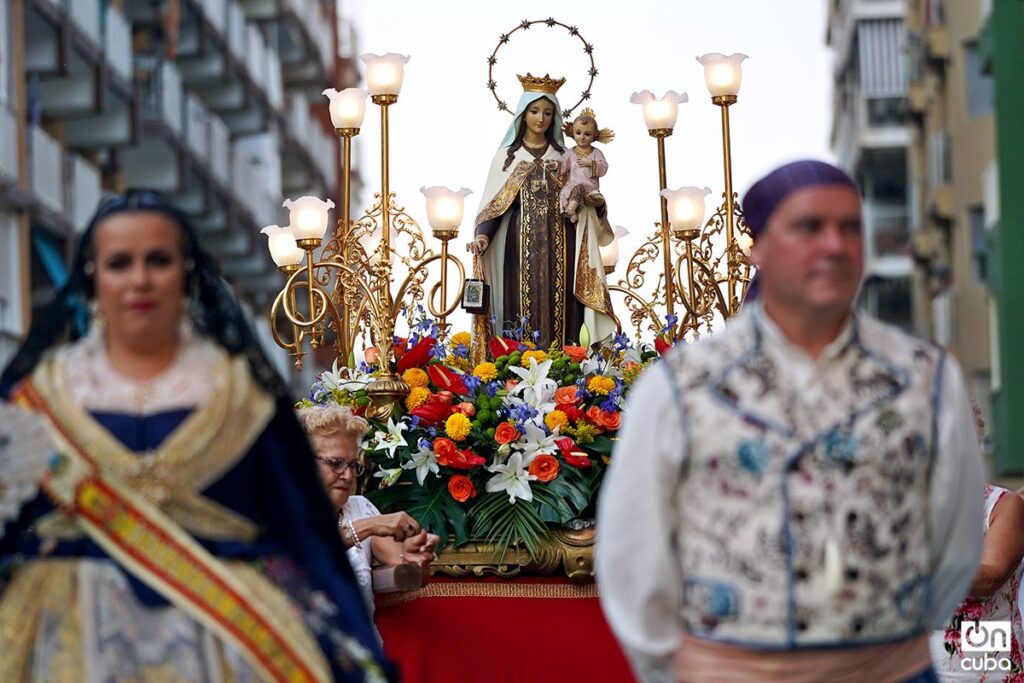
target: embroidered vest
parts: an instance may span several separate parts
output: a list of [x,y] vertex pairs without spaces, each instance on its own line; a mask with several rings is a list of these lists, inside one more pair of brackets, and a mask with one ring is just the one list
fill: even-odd
[[748,311],[714,337],[666,356],[684,410],[688,443],[677,507],[680,515],[676,539],[685,584],[682,612],[685,628],[695,636],[763,648],[790,648],[864,644],[900,639],[923,631],[930,584],[928,484],[935,439],[938,387],[943,355],[939,349],[862,315],[854,320],[851,340],[815,383],[824,390],[818,401],[797,400],[763,345],[759,321]]

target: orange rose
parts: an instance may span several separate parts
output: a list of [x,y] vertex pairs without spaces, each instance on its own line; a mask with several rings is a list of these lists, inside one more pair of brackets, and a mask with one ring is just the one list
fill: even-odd
[[592,406],[585,411],[584,416],[587,422],[597,427],[601,427],[600,423],[602,410],[597,406]]
[[577,388],[574,384],[573,386],[558,387],[554,395],[554,399],[557,404],[575,404],[579,399],[577,392]]
[[583,346],[571,346],[567,345],[562,348],[563,353],[570,358],[571,361],[579,363],[586,359],[588,348]]
[[506,421],[499,424],[495,429],[494,439],[497,443],[502,445],[510,443],[518,439],[520,434],[512,424]]
[[447,488],[451,496],[458,502],[463,503],[472,498],[476,497],[478,493],[475,487],[470,479],[463,475],[454,475],[448,480]]
[[556,478],[559,472],[559,464],[557,460],[553,455],[543,454],[535,457],[528,468],[529,473],[535,476],[539,482],[548,482]]
[[617,430],[621,424],[621,412],[615,411],[607,411],[601,410],[598,416],[598,426],[608,430]]
[[375,347],[367,347],[364,352],[364,358],[366,363],[370,365],[375,365],[379,358],[379,350]]
[[451,461],[455,458],[458,450],[456,444],[450,439],[446,437],[436,437],[433,442],[433,449],[438,459],[438,463],[445,466],[449,465]]

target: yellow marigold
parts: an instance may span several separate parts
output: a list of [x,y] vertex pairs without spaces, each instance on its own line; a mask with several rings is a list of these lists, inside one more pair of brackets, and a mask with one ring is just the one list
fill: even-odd
[[454,413],[446,420],[445,427],[445,431],[450,438],[456,441],[460,441],[464,439],[468,436],[471,426],[470,419],[465,415],[461,413]]
[[429,383],[429,378],[426,372],[420,368],[410,368],[405,371],[402,376],[403,381],[411,388],[423,387],[427,387]]
[[534,342],[526,340],[524,340],[521,342],[527,349],[531,349],[531,350],[536,348],[536,344]]
[[530,364],[529,360],[532,358],[539,364],[547,360],[547,353],[542,350],[529,350],[522,353],[521,358],[521,365],[528,368]]
[[498,373],[495,364],[490,362],[482,362],[473,369],[473,375],[485,382],[489,382],[495,379]]
[[588,381],[587,387],[590,392],[597,395],[608,395],[615,386],[615,382],[613,378],[601,375],[596,375]]
[[454,348],[461,344],[468,348],[471,343],[471,333],[464,331],[451,335],[450,342],[451,347]]
[[430,390],[427,387],[417,386],[411,388],[410,392],[405,400],[405,405],[407,410],[411,411],[425,403],[429,398],[431,394]]
[[568,421],[567,415],[560,410],[556,409],[547,414],[544,420],[546,425],[552,432],[555,430],[565,426]]
[[450,354],[446,357],[445,362],[448,366],[464,371],[469,371],[469,361],[463,358],[454,356]]

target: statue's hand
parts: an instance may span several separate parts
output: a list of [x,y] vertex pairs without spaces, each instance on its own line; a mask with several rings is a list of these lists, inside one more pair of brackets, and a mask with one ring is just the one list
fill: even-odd
[[474,240],[466,245],[467,251],[474,255],[480,255],[485,252],[489,245],[489,239],[484,235],[477,235]]

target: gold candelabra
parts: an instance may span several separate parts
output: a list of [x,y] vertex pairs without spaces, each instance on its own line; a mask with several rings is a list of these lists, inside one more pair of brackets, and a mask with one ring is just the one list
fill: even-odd
[[[440,187],[424,188],[428,217],[434,237],[440,241],[440,252],[429,247],[423,230],[397,202],[389,183],[389,107],[397,102],[406,56],[390,54],[384,56],[364,55],[371,101],[381,109],[381,191],[374,194],[374,203],[356,222],[350,219],[351,165],[351,139],[360,133],[367,93],[359,89],[327,90],[333,123],[342,141],[342,190],[340,214],[335,231],[325,240],[329,209],[334,203],[309,196],[284,202],[290,213],[289,227],[268,226],[263,232],[269,235],[271,255],[287,280],[271,306],[272,333],[276,343],[290,353],[298,369],[302,367],[305,341],[315,350],[331,336],[339,359],[350,363],[359,336],[367,330],[378,355],[378,371],[366,389],[371,402],[366,414],[370,418],[388,419],[395,404],[406,396],[410,388],[391,371],[396,323],[402,308],[426,301],[427,308],[446,330],[445,320],[459,304],[458,298],[448,302],[450,261],[459,277],[454,289],[461,292],[466,277],[462,262],[448,253],[448,242],[457,236],[467,189],[455,192]],[[426,291],[430,266],[440,265],[439,281]],[[282,316],[292,334],[285,339],[277,324]],[[407,273],[395,290],[397,265]],[[319,259],[313,254],[323,246]]]
[[[657,141],[661,219],[652,235],[646,239],[628,260],[624,276],[608,289],[622,295],[633,327],[639,337],[645,328],[659,335],[663,330],[673,339],[693,338],[713,329],[716,320],[729,318],[738,312],[751,278],[751,265],[747,255],[752,241],[733,189],[729,107],[736,103],[740,80],[740,64],[746,55],[709,54],[698,58],[705,68],[705,76],[713,104],[721,108],[724,185],[723,200],[707,222],[703,221],[705,197],[711,190],[691,186],[669,191],[667,186],[665,139],[672,135],[680,104],[688,100],[687,95],[668,91],[660,100],[648,91],[636,92],[630,101],[642,105],[649,134]],[[621,331],[623,322],[616,320]]]

